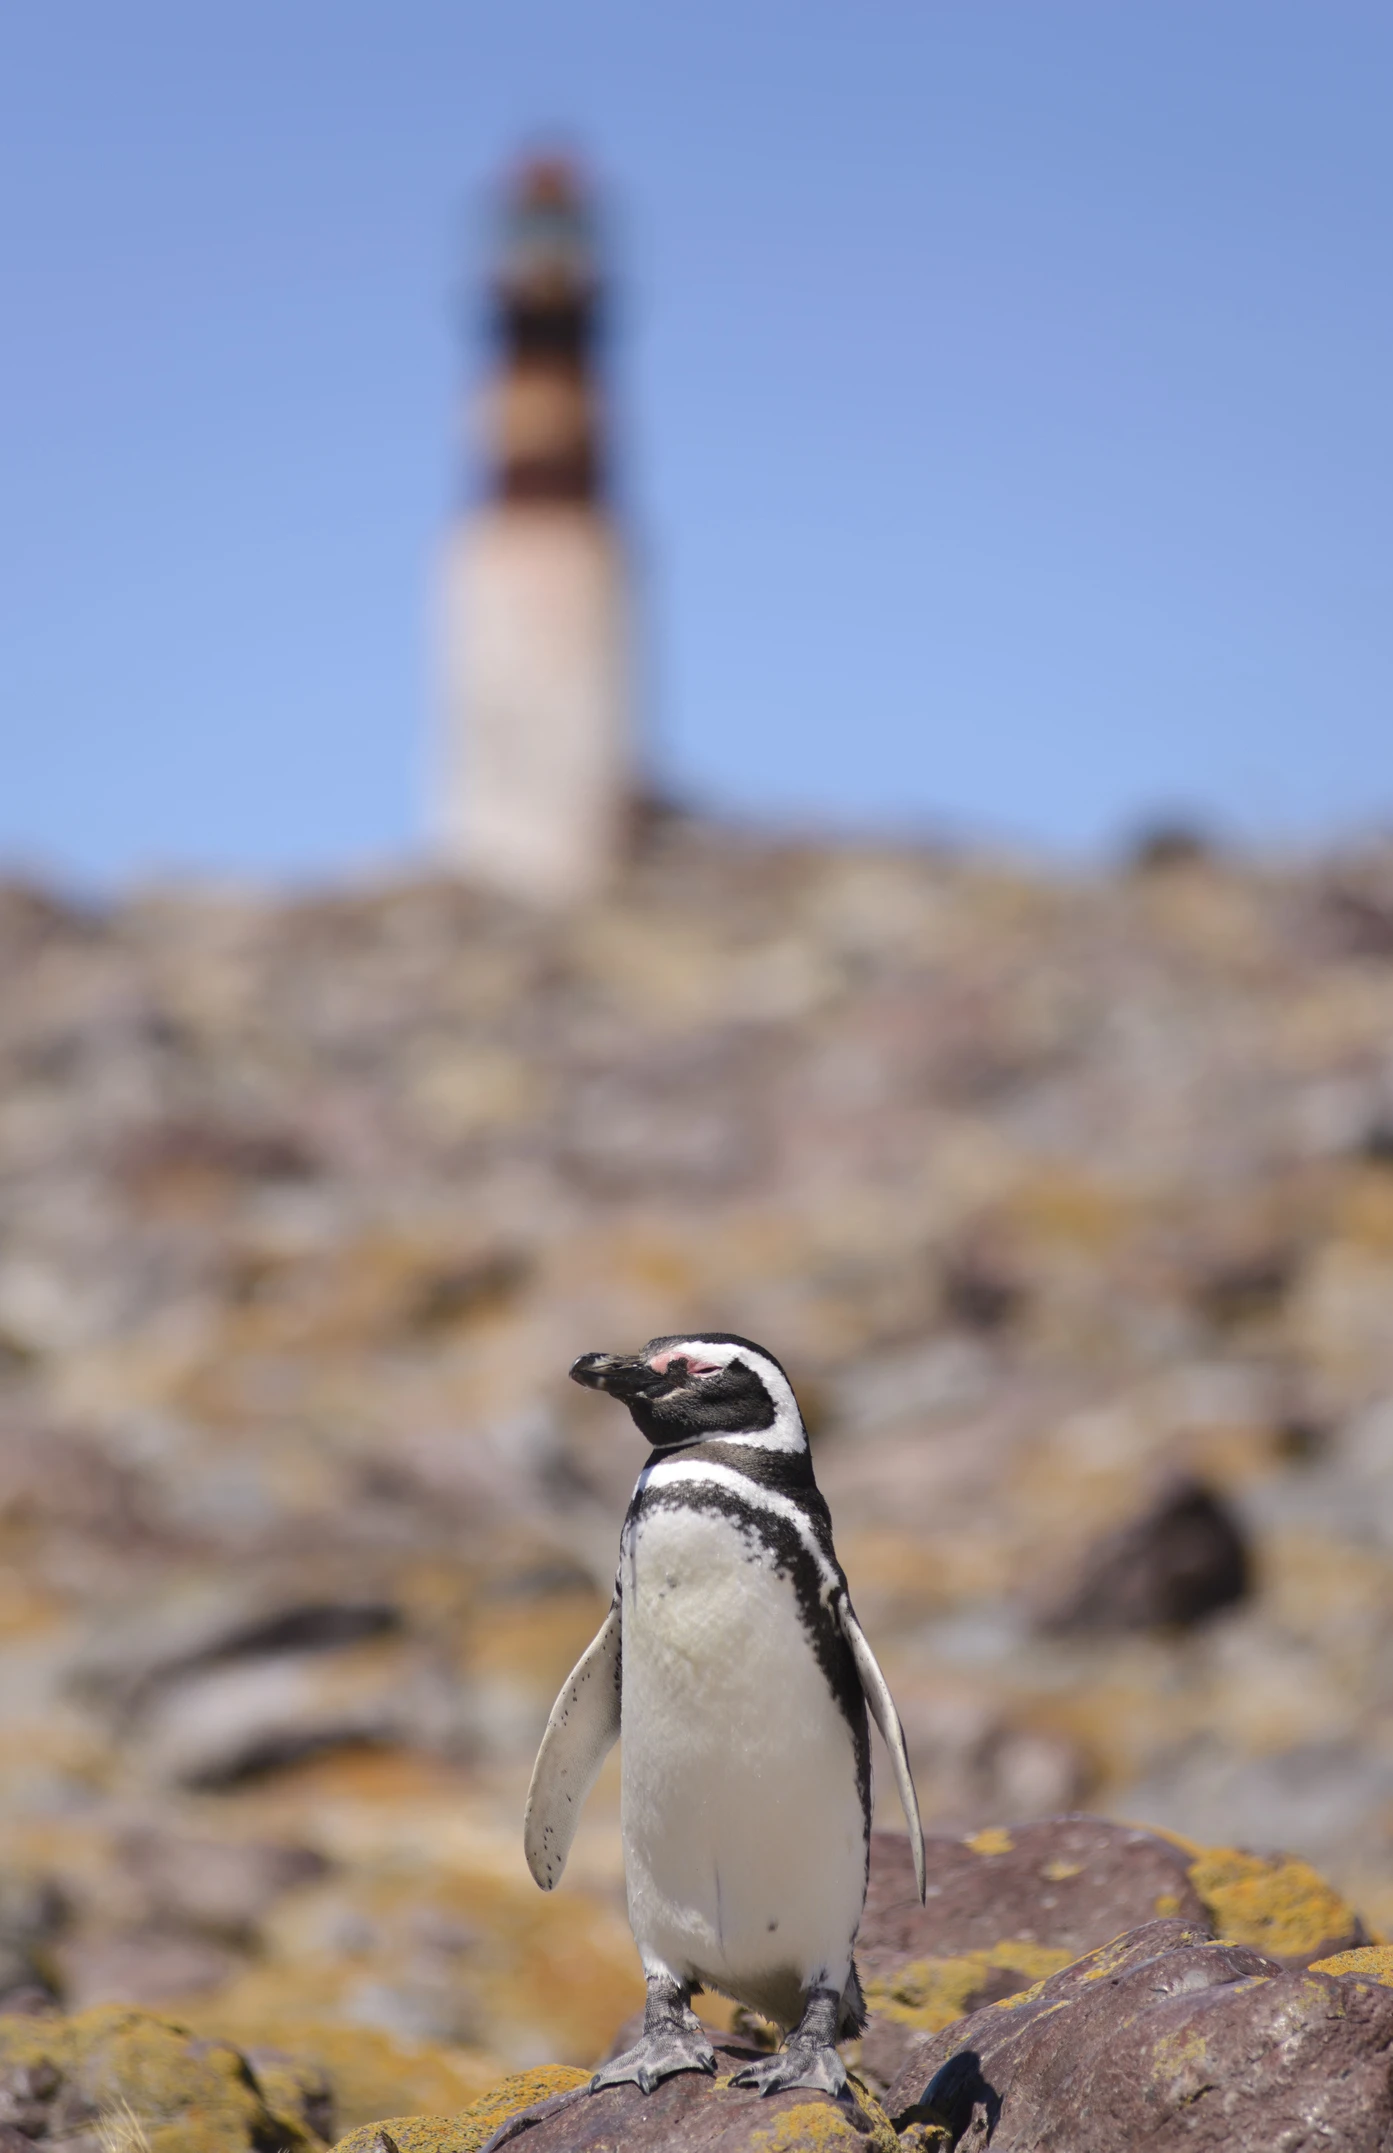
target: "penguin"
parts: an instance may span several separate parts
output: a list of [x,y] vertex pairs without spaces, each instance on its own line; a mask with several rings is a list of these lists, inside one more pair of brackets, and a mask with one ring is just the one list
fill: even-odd
[[629,1915],[647,1986],[639,2043],[595,2071],[588,2091],[632,2081],[646,2094],[670,2074],[716,2070],[715,2051],[690,2002],[702,1989],[715,1990],[773,2021],[784,2036],[777,2052],[746,2065],[731,2082],[766,2094],[801,2086],[848,2098],[847,2075],[834,2043],[861,2031],[866,2014],[852,1953],[867,1888],[871,1804],[868,1708],[886,1742],[910,1836],[921,1903],[924,1896],[923,1833],[900,1721],[884,1677],[855,1616],[791,1383],[774,1355],[735,1333],[655,1337],[635,1355],[584,1353],[569,1370],[572,1380],[622,1401],[650,1449],[623,1522],[614,1596],[603,1626],[560,1692],[541,1743],[526,1804],[523,1847],[534,1881],[549,1891],[560,1881],[582,1805],[607,1753],[622,1731],[621,1825]]

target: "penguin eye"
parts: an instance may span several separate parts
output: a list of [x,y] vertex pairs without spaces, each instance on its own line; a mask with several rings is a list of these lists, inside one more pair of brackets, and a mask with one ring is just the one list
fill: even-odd
[[695,1377],[705,1377],[722,1372],[722,1365],[697,1358],[694,1354],[673,1348],[655,1355],[648,1363],[655,1373],[668,1375],[674,1384],[682,1385]]
[[707,1377],[721,1372],[721,1365],[682,1354],[675,1354],[669,1363],[669,1372],[679,1377],[681,1381]]

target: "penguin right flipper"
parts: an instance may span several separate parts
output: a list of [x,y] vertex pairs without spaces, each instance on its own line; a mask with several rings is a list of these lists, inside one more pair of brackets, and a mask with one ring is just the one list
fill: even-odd
[[552,1890],[562,1875],[583,1803],[620,1731],[621,1609],[617,1590],[605,1622],[563,1686],[550,1715],[533,1770],[524,1817],[524,1849],[530,1871],[541,1889]]
[[840,1625],[854,1661],[866,1703],[889,1752],[901,1804],[908,1827],[917,1885],[921,1904],[925,1901],[926,1881],[924,1843],[916,1793],[899,1716],[883,1674],[844,1592],[837,1603]]

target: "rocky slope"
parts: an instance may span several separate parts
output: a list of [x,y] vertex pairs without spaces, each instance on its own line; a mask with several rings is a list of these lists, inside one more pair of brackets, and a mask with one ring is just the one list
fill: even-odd
[[1392,1920],[1393,1218],[1393,856],[1376,852],[1289,870],[1191,860],[1089,882],[923,853],[783,847],[679,822],[662,827],[611,900],[556,921],[429,880],[281,898],[199,889],[143,894],[99,913],[14,885],[0,906],[0,1992],[173,2011],[191,2032],[342,2068],[339,2127],[409,2112],[458,2113],[510,2068],[591,2061],[639,1995],[619,1888],[612,1778],[601,1782],[564,1891],[544,1901],[522,1870],[516,1821],[534,1740],[555,1687],[597,1623],[637,1449],[627,1422],[564,1381],[573,1354],[701,1321],[766,1339],[799,1381],[858,1606],[900,1699],[929,1817],[960,1832],[1079,1806],[1312,1859],[1376,1923]]
[[[732,2074],[772,2041],[772,2030],[751,2019],[717,2040],[715,2076],[679,2075],[645,2097],[631,2086],[589,2094],[587,2070],[555,2065],[507,2076],[461,2110],[375,2117],[347,2135],[336,2153],[580,2153],[811,2153],[836,2147],[880,2153],[991,2143],[1089,2153],[1144,2143],[1162,2153],[1200,2143],[1241,2153],[1308,2141],[1372,2153],[1393,2140],[1393,1952],[1370,1944],[1359,1918],[1313,1870],[1297,1861],[1189,1846],[1139,1829],[1080,1816],[928,1839],[926,1900],[920,1905],[907,1838],[881,1833],[872,1841],[871,1884],[858,1952],[871,2016],[863,2038],[846,2049],[855,2091],[845,2103],[796,2089],[766,2100],[730,2085]],[[239,2048],[148,2013],[106,2006],[66,2019],[50,2010],[0,2017],[0,2148],[19,2153],[322,2153],[354,2095],[351,2069],[325,2063],[313,2032],[297,2048]]]

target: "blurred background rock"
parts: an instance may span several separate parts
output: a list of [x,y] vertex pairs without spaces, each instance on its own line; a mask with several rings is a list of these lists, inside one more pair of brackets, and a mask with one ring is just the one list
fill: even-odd
[[263,2042],[294,2015],[522,2062],[595,2054],[637,1991],[621,1898],[612,1777],[601,1782],[565,1891],[544,1901],[522,1870],[518,1810],[545,1711],[603,1607],[638,1439],[564,1376],[576,1351],[705,1321],[777,1342],[805,1396],[853,1590],[900,1699],[928,1816],[964,1826],[1088,1806],[1218,1840],[1289,1846],[1318,1864],[1375,1919],[1393,1917],[1393,1170],[1393,962],[1350,922],[1346,891],[1393,910],[1393,863],[1378,851],[1284,872],[1201,857],[1109,877],[1035,876],[979,857],[783,843],[670,817],[609,894],[560,918],[431,877],[293,899],[174,893],[83,910],[16,883],[0,899],[0,1340],[5,1984],[77,2001],[154,2001]]
[[[698,52],[610,9],[594,33],[523,7],[512,30],[333,31],[318,5],[209,44],[154,6],[103,67],[29,32],[55,125],[0,128],[29,184],[0,191],[31,245],[5,418],[22,453],[14,574],[0,934],[0,2003],[13,2012],[136,2002],[243,2046],[320,2134],[380,2115],[459,2108],[508,2067],[594,2060],[641,1996],[623,1905],[613,1764],[591,1800],[563,1890],[543,1899],[523,1868],[519,1810],[546,1711],[604,1608],[639,1444],[627,1421],[565,1380],[576,1353],[709,1324],[767,1341],[798,1385],[856,1601],[901,1705],[927,1822],[970,1832],[1081,1808],[1313,1861],[1375,1924],[1393,1922],[1393,852],[1371,829],[1393,804],[1386,735],[1387,294],[1367,278],[1388,130],[1363,134],[1387,29],[1239,6],[1177,31],[1170,11],[1021,10],[940,12],[881,51],[813,9],[785,36],[718,7]],[[508,748],[510,695],[542,678],[526,771],[495,759],[483,821],[464,753],[443,865],[377,802],[386,768],[405,801],[409,693],[382,653],[409,646],[435,494],[391,495],[405,447],[358,406],[380,329],[438,291],[390,284],[406,230],[372,222],[381,98],[412,181],[438,209],[440,169],[477,171],[558,84],[669,208],[687,186],[680,368],[670,430],[718,577],[655,697],[645,650],[662,608],[633,564],[645,482],[620,453],[614,484],[582,168],[552,161],[514,186],[485,340],[471,300],[468,370],[486,413],[450,541],[464,650],[501,590],[525,630],[451,693],[456,752],[480,721]],[[248,218],[196,239],[287,405],[249,402],[179,515],[154,479],[212,440],[210,381],[183,429],[153,291],[186,293],[180,178]],[[145,208],[88,268],[110,305],[108,367],[68,442],[73,336],[47,311],[75,203],[86,233],[97,178]],[[546,525],[626,627],[557,654],[523,559]],[[135,475],[63,502],[49,467],[79,474],[106,394]],[[416,410],[432,484],[446,466],[444,328],[436,406],[402,357],[380,410]],[[141,618],[127,574],[151,594],[146,674],[91,626],[96,592]],[[579,752],[590,832],[562,873],[551,845]],[[312,275],[256,187],[270,170],[318,235]],[[212,614],[167,597],[188,559],[237,571]],[[302,442],[306,522],[237,484],[280,481]],[[988,837],[930,842],[939,813]],[[205,111],[204,145],[158,127]],[[866,510],[852,468],[897,491]],[[70,193],[39,184],[59,143]],[[1150,814],[1168,786],[1203,812]]]

